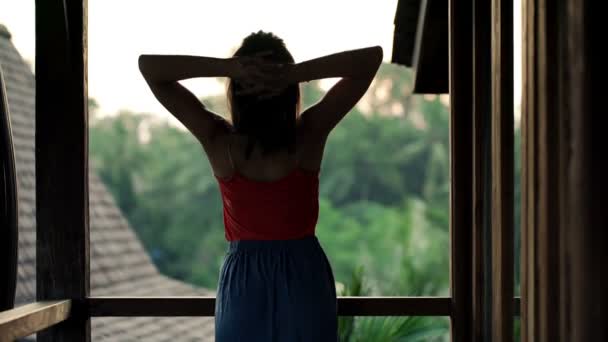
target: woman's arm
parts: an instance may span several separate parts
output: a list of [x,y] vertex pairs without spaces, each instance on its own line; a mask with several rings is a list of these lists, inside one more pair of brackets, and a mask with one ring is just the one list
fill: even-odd
[[237,66],[237,60],[232,58],[225,59],[221,58],[194,56],[170,55],[141,55],[139,58],[139,67],[142,73],[148,82],[170,82],[199,77],[232,77],[236,74]]
[[290,82],[307,82],[313,80],[338,77],[351,79],[368,80],[374,76],[382,60],[383,54],[381,47],[376,46],[366,48],[341,52],[310,60],[296,64],[289,73]]
[[382,61],[383,55],[382,48],[378,46],[342,52],[314,59],[297,64],[291,67],[286,76],[291,82],[299,82],[325,78],[341,77],[342,79],[335,84],[320,101],[302,113],[300,120],[303,127],[312,134],[323,140],[327,137],[330,132],[355,105],[366,92],[374,77]]
[[226,121],[218,115],[210,111],[187,89],[177,81],[197,77],[237,77],[242,74],[244,69],[241,64],[234,58],[225,59],[206,57],[165,55],[140,55],[139,60],[139,69],[158,101],[182,123],[198,139],[209,155],[212,143],[219,134],[227,131]]

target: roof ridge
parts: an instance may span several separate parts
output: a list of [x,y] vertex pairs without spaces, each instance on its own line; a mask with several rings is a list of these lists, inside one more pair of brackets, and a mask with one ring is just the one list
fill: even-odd
[[0,23],[0,37],[3,37],[10,40],[11,38],[11,34],[7,27],[4,25]]

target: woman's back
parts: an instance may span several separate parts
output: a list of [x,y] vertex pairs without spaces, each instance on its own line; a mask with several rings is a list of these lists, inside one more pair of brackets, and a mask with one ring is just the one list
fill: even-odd
[[294,154],[282,151],[264,157],[259,149],[254,149],[249,158],[245,158],[246,139],[237,135],[231,135],[227,150],[231,170],[228,176],[216,176],[222,195],[225,234],[227,241],[244,240],[281,240],[294,239],[314,235],[318,214],[318,191],[320,166],[310,170],[311,160],[302,160],[307,153],[306,144],[296,143]]

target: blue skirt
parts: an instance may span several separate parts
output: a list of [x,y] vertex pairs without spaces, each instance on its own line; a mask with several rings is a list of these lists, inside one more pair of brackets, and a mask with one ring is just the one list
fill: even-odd
[[301,239],[289,240],[244,240],[231,242],[220,273],[215,311],[215,333],[217,342],[235,342],[240,341],[257,342],[334,342],[338,341],[337,324],[337,305],[335,284],[332,270],[325,254],[315,236],[309,236]]

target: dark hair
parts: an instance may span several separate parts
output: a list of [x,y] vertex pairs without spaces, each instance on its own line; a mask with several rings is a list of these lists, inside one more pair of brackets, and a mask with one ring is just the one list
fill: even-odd
[[[300,109],[300,90],[298,84],[290,85],[280,94],[271,98],[260,99],[254,95],[235,94],[241,85],[231,79],[228,84],[227,97],[234,129],[236,133],[247,136],[246,158],[249,158],[255,144],[259,144],[264,155],[286,148],[291,153],[295,151],[296,119]],[[271,33],[259,31],[248,35],[234,54],[234,56],[251,56],[257,53],[268,51],[273,53],[263,58],[273,62],[284,63],[294,63],[294,59],[287,49],[283,40]]]

